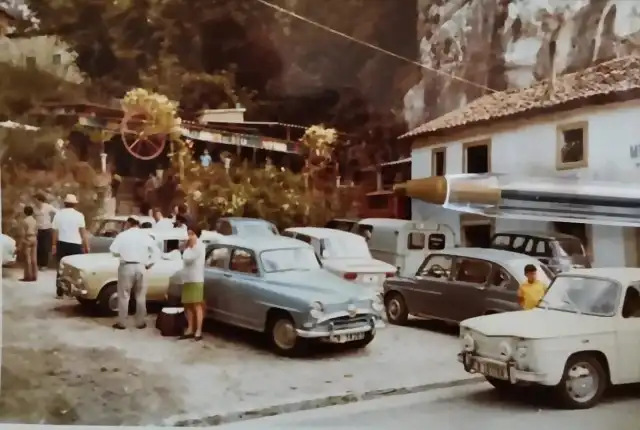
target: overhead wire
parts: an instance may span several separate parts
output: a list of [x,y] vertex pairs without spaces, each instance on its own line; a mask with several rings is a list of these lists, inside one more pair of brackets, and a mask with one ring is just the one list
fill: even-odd
[[438,69],[433,68],[414,60],[405,57],[381,47],[354,37],[321,23],[288,9],[272,3],[266,0],[255,0],[258,2],[272,9],[290,16],[326,31],[360,45],[367,47],[395,58],[412,64],[440,75],[448,77],[454,80],[486,90],[490,92],[498,92],[489,87],[448,73]]

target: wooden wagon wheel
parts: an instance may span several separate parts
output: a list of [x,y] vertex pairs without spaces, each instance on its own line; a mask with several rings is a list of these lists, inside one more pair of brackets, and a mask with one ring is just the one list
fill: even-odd
[[151,119],[149,115],[145,113],[135,113],[125,113],[120,126],[120,133],[122,142],[129,153],[135,157],[142,160],[151,160],[157,158],[163,151],[165,147],[167,134],[163,133],[157,133],[150,127]]

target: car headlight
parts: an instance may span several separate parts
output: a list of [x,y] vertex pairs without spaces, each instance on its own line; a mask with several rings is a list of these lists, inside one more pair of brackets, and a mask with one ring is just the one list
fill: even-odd
[[505,341],[504,341],[500,343],[499,348],[499,353],[501,357],[507,360],[511,359],[513,356],[513,350],[509,342]]
[[463,343],[463,347],[464,351],[468,352],[472,352],[475,351],[476,346],[476,342],[475,341],[471,335],[467,333],[467,334],[464,335],[462,339]]
[[316,319],[320,319],[324,314],[324,307],[321,302],[317,301],[312,303],[310,309],[309,313],[312,318]]
[[516,347],[514,359],[518,362],[522,362],[526,361],[528,354],[528,345],[524,342],[519,342]]
[[384,304],[381,295],[377,294],[372,300],[371,305],[372,309],[377,312],[382,312],[384,309]]

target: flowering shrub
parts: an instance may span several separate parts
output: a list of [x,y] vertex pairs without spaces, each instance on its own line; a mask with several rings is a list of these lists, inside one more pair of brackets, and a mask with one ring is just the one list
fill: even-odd
[[169,100],[166,96],[148,91],[142,88],[136,88],[129,91],[124,97],[121,104],[126,116],[144,115],[146,121],[144,131],[145,135],[163,134],[176,136],[180,135],[181,118],[177,115],[178,105],[176,102]]

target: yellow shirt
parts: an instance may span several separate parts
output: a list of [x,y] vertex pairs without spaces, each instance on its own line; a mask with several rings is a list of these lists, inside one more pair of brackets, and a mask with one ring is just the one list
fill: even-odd
[[536,280],[532,284],[527,281],[521,284],[518,290],[518,297],[520,300],[521,305],[523,309],[527,310],[535,308],[539,303],[543,297],[547,289],[547,286],[541,282]]

